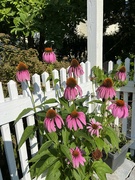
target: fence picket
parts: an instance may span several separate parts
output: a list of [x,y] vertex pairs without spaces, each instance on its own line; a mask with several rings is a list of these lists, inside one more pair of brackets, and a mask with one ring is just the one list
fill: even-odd
[[113,69],[113,62],[111,61],[109,61],[108,66],[108,73],[110,73]]
[[[16,165],[14,153],[13,148],[11,134],[10,127],[8,123],[1,126],[1,132],[4,145],[5,152],[7,159],[8,166],[10,174],[10,178],[14,180],[18,180],[19,178],[18,179],[18,174]],[[1,95],[0,100],[2,102],[4,102],[4,96],[3,91],[1,86],[0,90],[1,92],[0,91]],[[11,95],[12,97],[12,93],[8,93]],[[9,82],[12,83],[12,81]],[[8,89],[10,89],[9,86]]]
[[118,65],[121,65],[122,62],[121,59],[118,59],[117,62]]
[[44,74],[43,72],[41,76],[42,78],[42,86],[46,87],[45,88],[46,93],[47,92],[50,91],[50,80],[48,80],[49,76],[50,75],[46,72],[44,72]]
[[[59,74],[58,70],[54,69],[52,72],[54,80],[53,78],[53,86],[55,90],[56,95],[55,93],[56,98],[57,97],[60,97],[61,95],[60,82],[59,83],[60,77],[59,79]],[[56,82],[54,83],[55,80],[58,80],[57,84]]]
[[[123,118],[122,123],[122,133],[125,135],[127,135],[127,118]],[[124,100],[128,105],[128,93],[126,92],[124,92]]]
[[37,94],[41,94],[41,85],[40,76],[38,74],[34,74],[32,77],[32,80],[34,92],[32,93]]
[[[84,74],[80,76],[80,83],[85,83],[86,81],[86,71],[84,70]],[[83,67],[81,68],[85,69],[85,65],[84,62],[82,62],[79,64]]]
[[4,95],[2,85],[1,81],[0,83],[0,103],[4,101]]
[[13,180],[19,180],[18,176],[18,172],[17,171],[15,158],[13,148],[12,142],[11,133],[10,129],[9,124],[6,124],[2,126],[1,129],[2,138],[4,143],[5,152],[7,159],[8,166],[10,174],[10,178]]
[[[38,144],[36,135],[34,135],[34,137],[29,139],[30,145],[31,155],[33,156],[37,153],[38,149]],[[34,115],[30,115],[32,116],[28,116],[27,119],[27,125],[30,126],[35,125],[35,120]]]
[[135,57],[134,59],[134,71],[133,80],[135,84]]
[[126,58],[125,61],[126,72],[127,76],[127,81],[129,78],[130,66],[130,59],[128,58]]
[[85,70],[84,68],[86,77],[86,82],[89,82],[90,81],[91,67],[90,62],[88,60],[85,64]]
[[65,68],[61,68],[60,71],[60,77],[61,87],[65,89],[66,85],[67,73]]
[[[26,143],[24,143],[22,147],[19,149],[19,153],[22,171],[23,176],[24,180],[28,180],[32,179],[30,177],[30,173],[27,171],[29,171],[28,160],[27,162],[28,158],[26,147]],[[9,95],[11,100],[14,100],[18,98],[18,93],[16,83],[13,81],[9,81],[8,85]],[[24,131],[23,124],[22,120],[18,121],[15,125],[15,129],[17,137],[16,136],[17,140],[18,145],[19,144],[21,137]]]
[[1,170],[0,168],[0,180],[3,180]]
[[[135,93],[133,93],[133,95],[132,102],[133,100],[132,105],[132,115],[131,128],[131,139],[135,140]],[[135,142],[134,142],[131,147],[133,147],[131,148],[135,150]]]

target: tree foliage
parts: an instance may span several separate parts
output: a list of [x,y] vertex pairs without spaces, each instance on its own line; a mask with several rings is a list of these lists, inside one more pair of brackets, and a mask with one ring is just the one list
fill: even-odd
[[119,56],[122,58],[127,58],[125,57],[132,55],[130,54],[135,54],[134,52],[135,46],[135,40],[134,42],[135,36],[135,1],[133,0],[116,0],[118,1],[112,0],[104,0],[104,32],[108,26],[114,24],[118,23],[119,27],[119,32],[109,36],[104,35],[104,59],[106,60],[110,59],[114,60],[115,58],[115,56]]
[[66,37],[75,33],[75,29],[77,24],[78,24],[85,19],[86,19],[86,1],[84,0],[80,0],[76,1],[72,0],[38,0],[40,1],[34,0],[1,0],[0,7],[0,30],[1,32],[10,34],[11,33],[17,37],[23,37],[23,42],[26,46],[25,42],[26,36],[28,39],[28,47],[33,47],[35,46],[33,37],[34,37],[35,32],[39,32],[40,34],[40,39],[38,44],[38,50],[42,50],[43,52],[44,42],[47,41],[55,41],[55,44],[58,49],[62,46],[63,40]]

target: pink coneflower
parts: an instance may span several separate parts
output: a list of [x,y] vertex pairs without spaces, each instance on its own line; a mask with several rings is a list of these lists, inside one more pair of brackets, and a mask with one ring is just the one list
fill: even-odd
[[67,79],[66,84],[67,86],[64,92],[64,95],[65,99],[70,100],[74,100],[78,95],[82,96],[82,90],[80,86],[78,85],[77,84],[76,80],[73,78],[71,77]]
[[117,76],[119,80],[124,81],[126,80],[126,70],[125,66],[122,66],[116,74],[116,76]]
[[113,87],[113,83],[111,79],[110,78],[106,78],[103,82],[101,86],[98,88],[96,92],[97,92],[97,97],[100,98],[104,99],[113,98],[115,95],[116,97],[116,92]]
[[42,56],[43,60],[47,63],[49,63],[53,64],[56,60],[56,56],[54,52],[53,53],[52,48],[45,48],[45,52],[43,52]]
[[17,67],[17,71],[18,70],[16,74],[16,78],[18,82],[20,82],[29,81],[30,79],[30,74],[28,70],[28,66],[25,64],[26,63],[20,62]]
[[84,162],[86,162],[85,158],[82,156],[81,150],[77,147],[74,149],[70,149],[71,154],[72,156],[72,160],[73,166],[74,168],[78,168],[80,164],[84,166]]
[[71,78],[72,74],[73,72],[74,77],[79,77],[84,74],[83,68],[82,67],[76,59],[72,59],[71,64],[71,65],[68,70],[68,73]]
[[63,124],[64,124],[63,120],[60,115],[58,115],[54,109],[49,109],[46,114],[46,116],[44,120],[44,124],[46,128],[49,132],[55,132],[56,131],[56,127],[60,129],[61,129]]
[[72,128],[76,131],[79,127],[79,129],[83,129],[83,125],[86,125],[86,118],[84,113],[82,112],[77,112],[75,109],[71,114],[67,116],[66,120],[68,128],[71,130]]
[[101,123],[97,122],[96,121],[95,119],[91,119],[90,123],[89,124],[88,122],[89,126],[87,126],[88,131],[91,135],[91,137],[94,133],[98,138],[99,136],[99,130],[103,128],[102,127]]
[[111,110],[112,111],[112,115],[115,117],[121,118],[125,118],[128,117],[129,114],[128,109],[128,105],[122,100],[117,100],[113,102],[108,108],[108,110]]

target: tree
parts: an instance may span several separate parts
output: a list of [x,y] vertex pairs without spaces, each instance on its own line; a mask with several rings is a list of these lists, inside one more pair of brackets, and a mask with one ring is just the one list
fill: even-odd
[[[23,38],[23,43],[26,49],[26,36],[28,39],[28,47],[34,47],[38,48],[39,53],[42,54],[43,53],[39,51],[43,51],[44,47],[44,42],[47,41],[54,41],[57,48],[61,48],[63,41],[63,39],[70,34],[74,34],[75,32],[76,25],[78,24],[85,19],[86,19],[86,1],[84,0],[80,0],[76,1],[72,0],[38,0],[40,1],[34,0],[19,0],[21,1],[16,0],[12,1],[13,0],[1,0],[0,9],[0,31],[6,33],[10,34],[12,33],[15,37],[19,37]],[[34,43],[34,34],[39,31],[40,37],[40,38],[38,46]]]
[[105,60],[109,60],[110,59],[115,60],[115,56],[120,56],[123,58],[125,58],[131,54],[135,54],[134,52],[135,46],[135,40],[134,42],[135,36],[135,1],[133,0],[116,0],[118,1],[113,0],[107,1],[109,0],[104,0],[104,32],[108,26],[112,24],[118,23],[119,25],[119,32],[113,35],[109,36],[104,35],[104,58]]

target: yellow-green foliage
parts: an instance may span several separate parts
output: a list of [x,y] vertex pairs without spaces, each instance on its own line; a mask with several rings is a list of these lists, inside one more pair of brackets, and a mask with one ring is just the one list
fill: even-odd
[[[47,67],[48,65],[44,62],[39,60],[38,55],[38,53],[36,49],[32,49],[32,48],[25,50],[17,47],[13,45],[11,45],[10,38],[9,36],[2,33],[0,33],[0,81],[2,82],[4,89],[4,93],[6,97],[7,95],[7,89],[6,85],[9,80],[13,80],[16,81],[16,76],[15,78],[16,72],[16,67],[19,63],[21,61],[28,65],[28,69],[31,75],[35,74],[36,73],[40,75],[41,74],[45,71],[47,71]],[[60,61],[62,62],[57,62],[54,64],[54,68],[58,69],[58,70],[63,67],[66,68],[70,65],[69,64],[68,62],[64,62]]]

